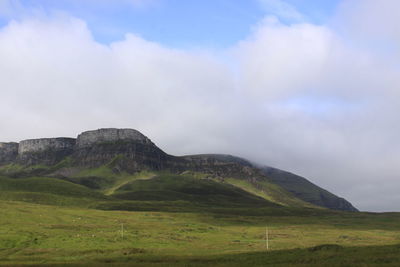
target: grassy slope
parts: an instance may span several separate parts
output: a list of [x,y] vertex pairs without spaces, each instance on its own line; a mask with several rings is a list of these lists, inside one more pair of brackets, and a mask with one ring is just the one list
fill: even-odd
[[49,173],[60,169],[65,167],[69,167],[71,163],[71,159],[70,157],[66,157],[66,158],[55,165],[54,166],[38,165],[25,166],[15,163],[10,164],[2,166],[0,166],[0,175],[6,176],[17,177],[31,177],[37,174],[41,174],[41,173],[45,172]]
[[[221,179],[215,178],[214,181],[232,185],[254,195],[275,203],[281,205],[289,207],[299,207],[312,208],[323,209],[322,207],[311,204],[300,199],[296,197],[291,193],[284,189],[278,185],[270,182],[266,180],[262,181],[256,181],[256,183],[252,183],[243,177],[243,179],[233,178],[227,178]],[[202,173],[186,171],[182,175],[188,176],[199,179],[204,179],[209,176]],[[222,155],[216,155],[219,156],[224,156]]]
[[[263,209],[252,210],[247,208],[256,206],[265,208],[274,207],[280,210],[279,206],[231,185],[218,183],[213,181],[195,178],[188,176],[180,176],[162,173],[155,174],[146,172],[135,175],[112,173],[110,169],[101,167],[93,170],[84,170],[75,178],[71,178],[67,181],[54,178],[37,177],[33,178],[0,178],[0,199],[7,200],[24,201],[33,203],[57,205],[68,205],[97,208],[105,210],[137,210],[185,212],[205,210],[212,210],[224,213],[238,214],[251,212],[266,213]],[[70,181],[81,182],[83,179],[95,188],[102,188],[97,191]]]
[[[2,215],[0,222],[0,263],[5,265],[33,263],[51,264],[67,262],[75,264],[84,262],[96,266],[100,263],[137,263],[143,266],[213,266],[265,266],[266,263],[279,264],[333,265],[352,266],[359,264],[400,264],[400,236],[399,214],[327,213],[323,216],[245,216],[205,213],[132,212],[122,211],[103,211],[79,208],[58,207],[17,202],[0,201],[0,208]],[[264,236],[266,224],[269,228],[271,252],[265,253]],[[330,247],[311,250],[305,248],[327,243],[339,245],[344,247]],[[122,222],[124,226],[124,237],[120,236]]]
[[298,207],[321,208],[321,207],[313,205],[295,197],[290,193],[279,186],[275,184],[266,181],[258,182],[258,187],[252,184],[245,180],[230,178],[224,180],[226,182],[242,189],[255,195],[284,206]]
[[[116,167],[122,156],[117,156],[107,164],[98,168],[92,169],[85,169],[75,172],[66,179],[71,182],[82,185],[101,192],[107,195],[112,195],[122,186],[136,180],[140,180],[152,178],[157,176],[169,177],[167,173],[144,172],[133,175],[123,171],[119,171]],[[245,179],[224,179],[224,183],[232,185],[253,195],[281,205],[293,207],[300,207],[319,208],[298,198],[278,185],[265,181],[258,181],[256,186],[249,182]],[[0,175],[20,177],[40,176],[43,174],[49,175],[54,174],[61,169],[70,167],[71,161],[69,157],[54,166],[44,166],[38,165],[26,167],[16,164],[7,165],[0,168]],[[183,176],[201,179],[207,177],[202,173],[186,172]],[[222,182],[217,179],[215,181],[219,183]]]
[[[158,173],[151,177],[145,179],[137,178],[123,184],[111,195],[115,200],[99,203],[95,207],[106,210],[137,210],[160,211],[189,212],[211,211],[215,212],[235,214],[250,213],[258,212],[264,213],[273,210],[281,210],[281,206],[264,199],[239,188],[226,183],[219,183],[212,180],[195,178],[191,175],[176,175],[165,173]],[[262,209],[252,209],[258,207]],[[288,213],[288,210],[283,211]]]
[[[281,205],[296,207],[310,207],[315,208],[315,206],[300,200],[278,186],[267,182],[258,183],[262,188],[257,188],[245,180],[233,179],[226,179],[222,185],[219,181],[212,181],[205,179],[206,175],[200,173],[186,172],[179,176],[161,172],[144,172],[134,175],[122,172],[115,173],[112,169],[113,162],[108,163],[110,164],[94,169],[83,170],[68,180],[77,183],[82,184],[91,188],[100,190],[107,195],[116,195],[119,199],[132,200],[153,201],[151,200],[188,201],[203,202],[201,194],[193,194],[193,192],[182,192],[182,190],[193,190],[196,185],[198,190],[201,186],[204,194],[207,191],[211,192],[216,188],[225,188],[225,196],[229,190],[236,194],[240,191],[242,196],[248,192],[247,197],[239,197],[238,201],[245,202],[250,199],[254,200],[255,198],[260,197],[270,202],[271,201]],[[108,204],[102,203],[102,208],[108,209],[136,209],[136,206],[129,203],[114,203]],[[220,196],[213,199],[208,195],[208,199],[221,204],[229,199],[222,199]],[[191,188],[177,188],[191,184]],[[231,196],[230,203],[235,202],[235,198]],[[131,191],[123,193],[121,188],[125,188],[125,191]],[[129,184],[134,185],[127,190]],[[176,202],[170,204],[176,206]],[[182,180],[187,180],[186,184]],[[128,204],[131,208],[127,208]]]
[[198,203],[202,203],[213,204],[221,206],[231,206],[236,204],[243,205],[276,206],[276,205],[237,187],[227,184],[218,183],[212,180],[194,178],[190,176],[181,176],[169,174],[163,174],[147,180],[137,180],[130,182],[119,188],[114,196],[124,199],[132,199],[130,198],[141,200],[141,196],[145,197],[148,196],[147,200],[183,200],[192,201]]
[[44,204],[65,205],[83,206],[88,205],[94,201],[103,201],[107,199],[104,195],[89,189],[83,186],[53,178],[48,178],[40,177],[19,179],[15,179],[0,177],[0,199],[5,200],[16,200]]
[[[318,186],[312,183],[303,177],[284,171],[278,169],[267,167],[262,168],[270,181],[279,186],[293,193],[294,196],[310,203],[321,206],[330,207],[338,205],[338,196],[337,196]],[[345,200],[342,201],[346,202]],[[350,203],[347,204],[351,205]]]
[[105,165],[98,168],[90,169],[86,169],[82,170],[68,180],[75,183],[82,184],[93,189],[98,189],[106,195],[112,195],[117,189],[126,184],[132,181],[136,180],[149,179],[156,175],[152,172],[148,172],[144,171],[133,175],[126,172],[114,172],[109,166]]

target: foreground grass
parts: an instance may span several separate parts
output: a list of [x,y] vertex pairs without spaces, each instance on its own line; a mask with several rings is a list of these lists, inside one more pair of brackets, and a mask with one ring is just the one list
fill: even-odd
[[339,246],[329,245],[322,246],[306,249],[301,249],[261,252],[200,256],[165,256],[145,254],[141,251],[132,249],[116,250],[99,250],[88,252],[85,255],[98,255],[96,259],[87,260],[86,262],[62,263],[22,264],[9,264],[8,266],[82,266],[152,266],[156,267],[169,266],[215,266],[219,267],[242,266],[395,266],[399,266],[400,262],[400,246],[381,246],[344,248]]
[[[6,265],[31,264],[46,264],[50,265],[70,263],[75,265],[81,263],[97,266],[103,263],[121,265],[134,263],[140,266],[262,266],[268,263],[275,265],[319,265],[323,264],[345,266],[384,264],[396,266],[400,265],[400,235],[399,214],[335,213],[322,213],[318,216],[246,216],[203,212],[189,213],[106,211],[67,207],[50,206],[8,201],[0,201],[0,264]],[[270,251],[266,252],[264,238],[266,225],[270,231]],[[322,244],[333,244],[338,246],[325,246],[312,250],[308,249]]]

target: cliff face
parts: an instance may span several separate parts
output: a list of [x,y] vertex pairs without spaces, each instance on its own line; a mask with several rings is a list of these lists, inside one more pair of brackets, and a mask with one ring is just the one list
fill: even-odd
[[57,163],[62,160],[66,157],[72,154],[74,147],[75,147],[76,139],[70,138],[45,138],[41,139],[34,139],[21,141],[19,145],[18,153],[17,162],[24,165],[52,165]]
[[76,165],[81,166],[97,167],[105,164],[119,156],[118,162],[119,167],[130,172],[140,171],[148,169],[153,170],[162,170],[168,162],[174,158],[164,152],[155,145],[146,137],[136,130],[128,129],[100,129],[98,130],[85,132],[79,135],[76,144],[73,155],[73,160]]
[[103,143],[123,142],[124,141],[129,142],[133,142],[143,144],[149,144],[154,145],[149,139],[138,131],[131,129],[122,129],[109,128],[105,129],[102,129],[84,132],[79,135],[77,139],[76,146],[78,149],[81,148],[89,147],[96,144]]
[[40,153],[47,150],[60,150],[58,151],[66,150],[70,150],[74,148],[76,141],[75,139],[71,138],[43,138],[41,139],[33,139],[21,141],[19,145],[18,154],[21,155],[31,153]]
[[144,170],[161,170],[174,163],[175,157],[168,155],[151,142],[151,140],[136,130],[130,129],[118,129],[110,128],[84,132],[79,135],[77,139],[71,138],[49,138],[24,140],[19,143],[1,143],[0,148],[0,164],[3,165],[11,163],[16,163],[27,166],[36,165],[42,165],[51,166],[58,163],[67,157],[70,156],[74,165],[81,167],[97,167],[108,163],[112,160],[118,157],[118,163],[120,168],[130,172],[134,172]]
[[264,175],[258,169],[254,168],[248,161],[235,157],[233,157],[228,155],[206,154],[201,155],[194,155],[181,157],[184,161],[182,168],[187,169],[194,171],[206,173],[216,177],[230,177],[234,178],[239,177],[246,177],[255,179]]
[[18,154],[18,150],[19,144],[17,143],[0,143],[0,166],[3,165],[5,165],[14,162],[16,159]]

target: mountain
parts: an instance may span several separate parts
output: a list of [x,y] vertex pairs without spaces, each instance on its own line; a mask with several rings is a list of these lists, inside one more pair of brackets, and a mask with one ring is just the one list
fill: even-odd
[[[76,197],[89,189],[92,193],[83,194],[91,197],[88,201],[94,205],[117,209],[135,209],[141,200],[141,205],[145,205],[144,201],[150,201],[178,206],[184,202],[194,206],[208,207],[212,205],[223,206],[246,206],[308,208],[315,209],[327,208],[332,210],[357,211],[349,202],[313,184],[304,178],[284,171],[269,167],[261,167],[246,160],[235,156],[212,154],[177,156],[169,155],[156,146],[150,139],[138,131],[131,129],[119,129],[109,128],[83,132],[76,138],[48,138],[25,140],[18,143],[0,143],[0,183],[0,189],[8,193],[2,195],[18,200],[21,195],[26,199],[42,199],[43,194],[50,194],[54,197],[62,195],[70,199],[68,203],[76,203]],[[52,189],[65,187],[70,194],[66,196]],[[38,187],[43,191],[33,190]],[[24,187],[24,183],[32,185]],[[13,182],[9,179],[19,180]]]

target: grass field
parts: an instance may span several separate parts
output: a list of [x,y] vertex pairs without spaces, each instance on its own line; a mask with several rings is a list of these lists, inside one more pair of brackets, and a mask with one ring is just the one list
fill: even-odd
[[[400,266],[400,213],[379,214],[343,212],[303,207],[285,207],[272,202],[262,194],[249,194],[261,192],[240,181],[230,180],[225,183],[220,183],[194,175],[174,175],[166,173],[115,174],[104,168],[81,171],[69,181],[46,177],[16,178],[0,177],[0,265],[11,266],[37,265],[128,266],[320,266]],[[269,234],[269,249],[267,252],[265,236],[267,226]]]
[[[266,263],[287,265],[306,264],[321,264],[338,265],[345,264],[358,265],[390,264],[397,267],[400,263],[400,214],[333,213],[317,216],[246,216],[212,213],[197,213],[106,211],[78,208],[49,206],[11,201],[0,201],[1,218],[0,223],[0,264],[8,265],[27,264],[74,264],[83,263],[94,266],[101,263],[130,264],[134,263],[140,266],[206,266],[210,264],[214,266],[261,266]],[[270,250],[266,252],[265,241],[265,227],[269,227]],[[316,247],[323,244],[332,244],[328,246]]]

